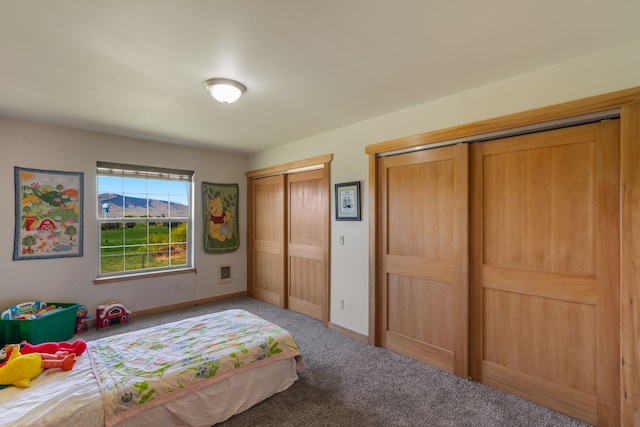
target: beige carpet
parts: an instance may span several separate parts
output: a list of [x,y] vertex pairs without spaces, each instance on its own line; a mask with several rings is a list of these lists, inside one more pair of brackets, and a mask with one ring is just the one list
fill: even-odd
[[88,341],[109,335],[152,326],[188,317],[234,308],[242,308],[281,326],[290,331],[296,337],[307,367],[293,386],[246,411],[233,417],[221,425],[230,426],[441,426],[460,427],[541,426],[583,427],[589,425],[530,402],[481,384],[465,380],[381,348],[371,346],[325,328],[318,321],[288,310],[283,310],[252,298],[242,297],[159,315],[153,315],[131,320],[130,324],[102,331],[92,330],[78,336]]

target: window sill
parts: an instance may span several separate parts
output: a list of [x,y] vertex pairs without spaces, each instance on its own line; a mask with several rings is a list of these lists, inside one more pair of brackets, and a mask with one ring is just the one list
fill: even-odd
[[191,267],[189,268],[179,269],[157,272],[148,272],[116,276],[112,276],[97,278],[93,280],[95,285],[101,284],[119,282],[150,278],[180,274],[191,273],[197,273],[196,267]]

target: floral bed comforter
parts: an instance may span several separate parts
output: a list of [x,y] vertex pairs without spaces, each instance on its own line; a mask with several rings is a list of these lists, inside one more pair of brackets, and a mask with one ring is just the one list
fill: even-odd
[[301,356],[293,336],[282,328],[244,310],[229,310],[183,320],[138,331],[108,337],[88,343],[91,364],[103,396],[106,426],[114,425],[136,414],[214,383],[242,370],[251,369],[278,360],[295,357],[301,367]]

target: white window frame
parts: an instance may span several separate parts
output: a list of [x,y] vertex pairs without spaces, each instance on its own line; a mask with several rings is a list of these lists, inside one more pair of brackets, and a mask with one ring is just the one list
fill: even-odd
[[[97,279],[128,278],[153,274],[173,273],[183,270],[194,270],[194,190],[194,171],[104,162],[98,161],[96,171],[96,204],[98,208],[97,215]],[[99,184],[99,177],[106,177],[123,178],[123,187],[120,194],[126,201],[127,193],[124,187],[127,178],[135,178],[138,182],[145,181],[145,188],[144,192],[129,193],[129,196],[136,195],[140,198],[149,199],[158,194],[156,189],[153,194],[149,194],[149,181],[164,180],[171,182],[182,182],[187,183],[187,190],[188,212],[187,216],[172,216],[171,211],[171,205],[168,206],[169,215],[160,217],[126,217],[126,207],[122,208],[123,216],[115,217],[111,215],[104,217],[104,211],[99,204],[100,191]],[[169,222],[169,240],[171,236],[171,227],[173,223],[182,222],[187,223],[186,238],[186,264],[171,265],[171,255],[169,259],[169,265],[156,267],[150,266],[134,269],[127,269],[127,248],[136,245],[127,245],[124,237],[127,223],[143,223],[147,225],[147,237],[149,234],[150,224],[159,222]],[[102,254],[104,248],[122,248],[122,269],[118,271],[102,272]],[[122,245],[102,246],[102,226],[106,223],[119,223],[123,233]],[[163,244],[153,244],[148,237],[146,243],[139,245],[148,259],[154,246],[165,245]],[[168,185],[166,196],[170,202],[172,195]],[[167,250],[171,253],[171,241]]]

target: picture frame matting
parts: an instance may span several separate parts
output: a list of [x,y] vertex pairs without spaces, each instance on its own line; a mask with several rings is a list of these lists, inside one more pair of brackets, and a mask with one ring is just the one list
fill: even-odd
[[356,181],[354,182],[350,182],[335,184],[335,213],[337,221],[361,221],[361,210],[360,185],[360,181]]

